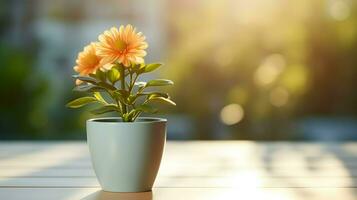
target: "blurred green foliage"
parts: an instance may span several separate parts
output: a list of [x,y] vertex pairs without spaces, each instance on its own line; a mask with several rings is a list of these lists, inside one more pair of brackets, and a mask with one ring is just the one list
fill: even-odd
[[[301,136],[297,128],[300,120],[309,117],[357,117],[357,34],[357,2],[348,0],[310,0],[290,1],[256,0],[252,1],[238,0],[215,1],[211,0],[185,1],[174,0],[168,2],[158,10],[161,20],[156,23],[162,24],[166,41],[166,48],[154,50],[155,45],[151,45],[148,51],[159,52],[165,56],[164,76],[175,81],[175,86],[164,92],[169,92],[177,104],[176,108],[164,108],[179,121],[193,124],[194,129],[189,137],[197,139],[251,139],[264,140],[297,139]],[[52,37],[75,38],[72,34],[83,33],[92,28],[88,25],[96,16],[82,8],[83,2],[57,1],[39,6],[35,1],[13,1],[8,0],[0,2],[0,139],[67,139],[84,138],[85,120],[92,117],[86,110],[72,111],[63,107],[69,100],[79,96],[70,90],[74,84],[70,77],[76,54],[72,52],[74,45],[69,45],[72,49],[65,50],[70,56],[60,56],[48,59],[45,66],[40,66],[39,61],[41,47],[54,45],[64,40],[50,40],[36,38],[44,30],[49,36],[64,28],[69,29]],[[124,6],[114,18],[98,14],[98,19],[113,21],[137,20],[145,24],[155,12],[128,13]],[[148,34],[148,41],[162,42],[155,30]],[[78,27],[83,22],[82,30],[72,31],[69,27]],[[16,9],[21,4],[27,4],[21,9]],[[185,129],[181,126],[175,129]],[[126,2],[126,6],[132,3]]]
[[[33,71],[33,56],[29,52],[4,44],[0,45],[0,63],[1,67],[0,80],[0,89],[1,93],[0,104],[1,115],[0,128],[2,133],[11,132],[17,135],[26,132],[29,138],[36,137],[36,135],[40,130],[44,128],[46,120],[42,113],[44,108],[42,106],[47,90],[47,82],[45,78],[40,76]],[[5,133],[2,137],[6,137]],[[14,136],[8,135],[10,137],[14,137]]]
[[[298,137],[294,127],[297,119],[307,116],[329,116],[348,115],[357,116],[357,93],[355,88],[357,84],[357,3],[353,1],[327,1],[323,0],[311,1],[231,1],[227,0],[218,2],[214,1],[201,1],[177,3],[170,6],[168,26],[171,40],[169,40],[168,77],[177,83],[171,92],[178,105],[176,112],[184,113],[194,117],[198,124],[195,137],[201,139],[214,139],[218,123],[225,127],[231,134],[226,138],[245,139],[289,139]],[[220,122],[220,111],[227,104],[240,104],[244,111],[244,118],[234,125],[226,126]]]

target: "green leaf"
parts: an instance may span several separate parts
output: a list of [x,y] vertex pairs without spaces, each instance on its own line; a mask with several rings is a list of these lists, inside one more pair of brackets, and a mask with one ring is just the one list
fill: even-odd
[[148,99],[156,97],[170,98],[169,97],[168,93],[156,92],[148,92],[147,96],[148,94]]
[[88,76],[75,75],[71,76],[76,79],[80,80],[84,82],[95,84],[97,84],[99,82],[96,78]]
[[99,82],[97,85],[108,90],[114,91],[118,89],[117,88],[105,82]]
[[[96,86],[103,89],[111,90],[115,90],[117,89],[113,86],[104,81],[101,80],[97,77],[98,73],[97,75],[93,74],[88,75],[90,76],[82,76],[74,75],[73,77],[77,79],[81,80],[85,82],[91,83],[92,84],[83,85],[79,85],[76,87],[75,87],[74,91],[79,91],[81,92],[86,91],[92,88],[96,89],[98,89],[93,91],[97,91],[99,89],[94,87]],[[98,70],[96,71],[101,71],[99,70]],[[100,73],[105,73],[103,72],[102,72]]]
[[77,99],[76,99],[66,104],[67,107],[72,108],[78,108],[90,103],[98,101],[97,100],[97,99],[93,97],[82,97]]
[[128,98],[130,94],[129,91],[120,89],[121,90],[117,90],[113,93],[117,93],[124,98]]
[[101,92],[94,92],[94,94],[93,94],[96,99],[101,102],[107,104],[107,103],[100,93]]
[[136,100],[138,96],[134,95],[129,95],[128,99],[128,103],[131,104],[135,103]]
[[176,103],[171,100],[167,98],[156,96],[150,98],[149,96],[149,100],[151,101],[155,100],[165,103],[175,106],[176,106]]
[[120,100],[119,101],[127,105],[130,105],[129,101],[128,103],[128,98],[130,94],[128,91],[124,90],[117,90],[113,92],[114,99],[115,98]]
[[109,71],[108,70],[107,76],[108,74],[108,80],[112,83],[114,84],[116,82],[120,79],[120,72],[117,70],[119,69],[113,68]]
[[90,73],[89,76],[90,77],[97,79],[97,78],[96,74]]
[[106,72],[104,72],[99,69],[96,71],[96,72],[95,76],[100,80],[104,82],[106,82]]
[[148,99],[152,97],[160,97],[169,98],[169,97],[168,93],[159,92],[153,91],[155,92],[143,92],[137,95],[142,96],[143,96],[147,95],[148,97]]
[[140,74],[141,68],[142,70],[145,66],[145,64],[141,63],[143,64],[132,64],[131,68],[130,68],[132,71],[133,72]]
[[139,89],[146,86],[147,83],[145,82],[136,82],[133,84],[139,88]]
[[165,79],[153,79],[155,80],[151,80],[147,82],[146,87],[155,86],[163,86],[172,85],[174,84],[173,81]]
[[146,65],[143,69],[143,72],[141,73],[146,73],[151,72],[155,70],[161,66],[163,64],[159,63],[154,63]]
[[124,121],[127,122],[132,122],[136,119],[134,118],[137,113],[141,111],[138,111],[134,109],[132,110],[128,113],[125,113],[123,116]]
[[98,108],[91,111],[91,113],[96,115],[103,114],[109,112],[118,112],[118,110],[117,106],[116,106],[113,104],[108,104],[110,105],[106,105]]
[[103,88],[95,85],[90,84],[87,84],[83,85],[79,85],[73,88],[73,91],[82,92],[90,92],[103,91]]
[[158,110],[147,104],[143,104],[134,109],[137,111],[145,112],[150,113],[156,113]]

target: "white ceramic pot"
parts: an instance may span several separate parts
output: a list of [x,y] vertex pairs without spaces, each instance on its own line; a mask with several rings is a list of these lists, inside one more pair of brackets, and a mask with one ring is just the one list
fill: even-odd
[[124,122],[119,118],[99,118],[95,119],[91,119],[87,121],[87,138],[93,166],[98,180],[103,190],[111,192],[141,192],[151,190],[159,168],[166,139],[166,119],[154,118],[139,118],[134,122]]

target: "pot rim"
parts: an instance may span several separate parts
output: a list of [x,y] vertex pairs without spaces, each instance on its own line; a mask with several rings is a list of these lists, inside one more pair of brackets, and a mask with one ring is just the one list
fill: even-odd
[[103,117],[99,118],[95,118],[89,119],[88,118],[87,123],[97,123],[104,124],[102,123],[111,124],[143,124],[159,122],[167,122],[167,119],[154,117],[141,117],[137,118],[137,120],[133,122],[123,122],[121,117]]

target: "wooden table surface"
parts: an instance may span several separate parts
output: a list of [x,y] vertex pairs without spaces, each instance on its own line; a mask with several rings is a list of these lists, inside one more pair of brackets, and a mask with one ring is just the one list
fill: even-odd
[[327,200],[331,199],[348,200],[357,200],[357,143],[313,143],[226,141],[206,141],[204,142],[168,142],[166,146],[162,164],[152,192],[140,193],[116,193],[102,192],[92,169],[88,149],[85,142],[0,142],[0,200],[40,200],[44,199],[53,200],[113,200],[129,199],[142,200],[194,200],[257,199],[286,200],[298,199],[305,200]]

